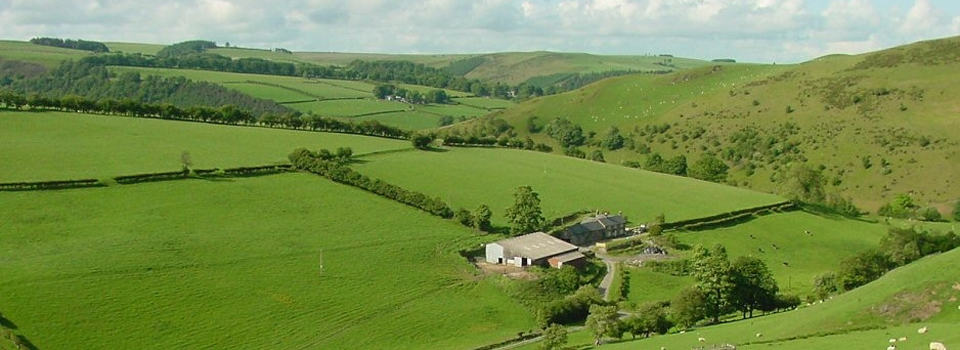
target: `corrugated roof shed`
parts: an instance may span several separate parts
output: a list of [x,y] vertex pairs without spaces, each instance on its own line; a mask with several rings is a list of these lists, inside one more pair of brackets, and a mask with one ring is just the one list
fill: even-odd
[[513,252],[522,254],[525,257],[536,260],[564,253],[572,250],[576,250],[577,246],[571,244],[542,232],[537,232],[494,242]]

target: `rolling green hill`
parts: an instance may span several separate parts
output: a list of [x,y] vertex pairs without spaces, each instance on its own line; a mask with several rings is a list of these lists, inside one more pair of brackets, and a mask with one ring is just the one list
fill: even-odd
[[833,55],[796,65],[731,65],[706,67],[659,76],[636,75],[608,79],[568,93],[534,99],[491,117],[507,120],[521,137],[530,135],[539,142],[550,141],[543,131],[533,134],[527,129],[528,118],[536,117],[535,125],[542,126],[554,118],[566,118],[581,126],[587,135],[587,150],[598,147],[614,125],[627,141],[624,148],[604,151],[607,162],[644,161],[651,150],[665,156],[686,155],[690,164],[705,154],[715,154],[732,167],[729,183],[769,192],[780,192],[787,168],[796,163],[805,163],[814,168],[822,167],[828,191],[851,197],[861,206],[873,210],[900,193],[911,193],[921,205],[935,205],[945,212],[960,195],[960,183],[955,179],[960,170],[960,139],[954,131],[960,128],[960,93],[953,87],[960,64],[960,37],[924,42],[858,56]]
[[369,349],[419,348],[428,343],[433,348],[468,348],[533,328],[533,319],[526,309],[500,291],[490,280],[477,276],[472,266],[453,250],[457,242],[476,239],[473,231],[398,203],[309,174],[283,174],[252,178],[236,178],[223,181],[188,180],[80,190],[0,193],[0,313],[39,349],[85,348],[90,349],[140,348],[144,349],[207,348],[275,349],[280,348]]

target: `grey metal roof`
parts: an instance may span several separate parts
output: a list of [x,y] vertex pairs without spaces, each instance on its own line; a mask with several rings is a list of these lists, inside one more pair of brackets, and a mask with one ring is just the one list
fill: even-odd
[[571,244],[542,232],[537,232],[498,241],[494,243],[501,245],[505,249],[528,258],[535,260],[553,256],[577,249],[577,246]]
[[580,259],[585,257],[583,254],[578,251],[572,251],[553,257],[549,258],[552,259],[550,260],[555,259],[559,261],[564,263]]
[[625,219],[620,215],[599,215],[599,216],[587,218],[581,221],[581,222],[566,229],[568,233],[575,235],[598,231],[603,231],[607,227],[621,225],[625,223]]

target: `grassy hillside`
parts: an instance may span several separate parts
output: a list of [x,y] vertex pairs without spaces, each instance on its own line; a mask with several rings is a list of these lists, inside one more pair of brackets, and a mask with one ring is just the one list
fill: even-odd
[[469,62],[453,62],[461,65],[468,64],[475,67],[465,72],[465,77],[504,82],[510,84],[518,84],[527,81],[544,85],[552,83],[551,79],[556,79],[561,75],[572,73],[591,73],[609,71],[624,71],[628,70],[649,71],[679,70],[707,65],[709,62],[693,59],[654,56],[628,55],[617,56],[611,55],[595,55],[583,53],[562,53],[540,51],[536,52],[518,52],[489,54],[471,58]]
[[243,348],[247,349],[308,348],[340,349],[417,348],[429,343],[434,348],[469,348],[493,339],[502,339],[534,326],[527,310],[497,290],[490,281],[475,277],[472,266],[452,250],[453,242],[473,237],[470,229],[425,214],[415,209],[307,174],[286,174],[216,181],[191,180],[83,190],[0,193],[0,296],[0,311],[39,349],[71,348],[79,344],[88,349],[145,348]]
[[699,244],[709,248],[716,244],[723,244],[731,257],[751,255],[763,259],[774,274],[782,291],[801,295],[809,293],[812,287],[814,277],[818,274],[836,269],[842,260],[861,251],[877,247],[881,237],[887,233],[887,227],[881,224],[843,218],[817,215],[801,211],[789,212],[762,216],[742,224],[710,230],[678,233],[680,241],[690,245]]
[[480,204],[487,204],[493,209],[495,222],[504,223],[504,209],[513,203],[513,194],[518,186],[529,185],[540,194],[544,215],[550,219],[579,210],[605,210],[613,212],[622,211],[634,223],[644,222],[663,212],[668,220],[680,220],[777,202],[783,199],[776,196],[680,177],[671,176],[537,152],[497,149],[455,148],[436,152],[406,152],[368,156],[355,169],[368,176],[381,178],[404,187],[441,197],[455,207],[475,208]]
[[[953,87],[960,64],[960,38],[954,37],[855,56],[834,55],[795,65],[731,65],[706,67],[660,76],[629,76],[605,80],[572,92],[528,101],[495,116],[510,122],[521,136],[527,135],[527,119],[535,115],[540,126],[557,117],[567,118],[597,135],[587,141],[595,149],[613,125],[628,139],[627,148],[604,152],[608,162],[646,159],[648,149],[666,156],[684,154],[691,163],[708,152],[720,156],[732,167],[731,183],[764,191],[779,192],[787,168],[794,163],[805,163],[814,168],[822,167],[829,191],[852,197],[867,209],[875,209],[897,194],[911,192],[921,204],[937,205],[944,212],[960,195],[960,183],[954,179],[960,171],[960,138],[952,131],[960,128],[960,93]],[[549,140],[543,132],[532,136],[539,141]]]
[[[930,341],[944,342],[949,349],[960,343],[960,334],[957,327],[960,318],[960,248],[949,252],[928,257],[890,272],[878,280],[827,301],[791,311],[697,329],[681,334],[658,336],[643,340],[621,342],[604,345],[600,349],[665,348],[669,349],[734,344],[739,349],[882,349],[887,347],[891,338],[907,337],[907,341],[896,344],[900,349],[926,349]],[[591,348],[591,339],[582,331],[571,335],[569,344],[576,344],[581,348]],[[920,327],[928,327],[927,334],[917,334]],[[705,344],[698,341],[699,337],[705,338]]]
[[196,168],[246,166],[285,162],[288,154],[296,147],[321,148],[351,147],[355,153],[360,153],[407,148],[409,142],[362,136],[220,125],[162,120],[50,112],[0,112],[0,161],[0,182],[29,181],[113,176],[145,172],[172,171],[180,168],[180,156],[183,151],[189,151]]
[[[349,120],[376,120],[387,125],[408,129],[424,129],[437,127],[442,116],[470,118],[484,115],[514,104],[510,101],[471,97],[462,92],[446,90],[449,95],[454,97],[453,104],[438,104],[416,105],[376,100],[372,92],[375,84],[370,82],[326,79],[306,79],[294,77],[180,69],[145,68],[133,67],[111,67],[112,72],[136,71],[144,75],[156,75],[168,77],[183,76],[193,80],[213,82],[255,97],[273,100],[304,113],[311,112],[319,115],[338,117]],[[434,88],[399,83],[398,87],[426,93]],[[462,97],[466,103],[458,104]]]

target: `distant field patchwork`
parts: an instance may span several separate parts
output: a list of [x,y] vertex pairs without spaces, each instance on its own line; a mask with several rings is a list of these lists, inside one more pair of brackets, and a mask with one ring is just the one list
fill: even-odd
[[[356,120],[375,120],[387,125],[408,129],[424,129],[438,127],[440,118],[447,116],[457,118],[471,118],[488,114],[492,111],[514,105],[511,101],[495,99],[467,97],[465,93],[451,90],[445,90],[449,95],[455,97],[452,104],[437,104],[415,105],[397,102],[382,101],[375,99],[372,92],[375,84],[361,81],[322,79],[305,79],[298,77],[277,76],[181,69],[144,68],[132,67],[110,67],[115,72],[137,71],[145,75],[157,75],[167,77],[182,76],[192,80],[213,82],[255,97],[272,100],[304,113],[313,113],[318,115],[345,118],[362,118]],[[436,88],[404,84],[397,84],[400,87],[425,93]]]

